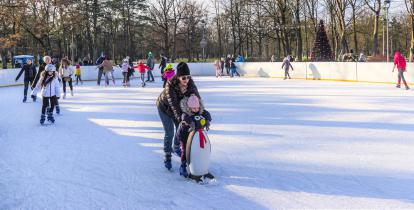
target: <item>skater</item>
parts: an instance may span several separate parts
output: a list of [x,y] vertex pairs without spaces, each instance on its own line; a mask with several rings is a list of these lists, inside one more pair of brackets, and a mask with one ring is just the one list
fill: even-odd
[[231,76],[229,77],[234,77],[236,74],[239,78],[240,76],[240,75],[237,70],[237,66],[235,64],[235,59],[233,58],[231,59],[230,60],[230,66]]
[[162,76],[164,79],[163,89],[164,88],[165,88],[167,81],[171,80],[175,75],[175,70],[173,68],[173,64],[168,64],[166,67]]
[[292,67],[290,60],[291,62],[291,56],[289,55],[285,58],[284,58],[282,66],[282,69],[284,69],[285,75],[284,80],[288,79],[287,78],[291,79],[289,72],[290,67],[292,70],[293,71],[294,71],[293,66]]
[[227,55],[226,59],[225,60],[225,65],[227,76],[230,76],[230,62],[231,60],[230,55]]
[[107,87],[109,84],[109,79],[112,78],[113,82],[114,87],[115,86],[115,82],[114,78],[112,74],[113,70],[113,64],[109,57],[110,56],[106,56],[104,62],[103,60],[102,64],[101,64],[96,67],[100,69],[102,68],[105,75],[105,86]]
[[[166,86],[159,96],[157,100],[157,106],[159,115],[162,122],[165,133],[164,138],[164,165],[169,171],[172,167],[171,160],[172,146],[174,135],[175,127],[176,129],[181,121],[181,117],[182,113],[180,106],[180,102],[184,97],[188,97],[194,94],[200,98],[197,87],[196,86],[190,75],[190,70],[187,64],[182,62],[177,65],[177,73],[171,80],[167,82]],[[175,139],[174,144],[174,150],[178,156],[181,156],[181,151],[179,141]]]
[[408,90],[410,89],[409,86],[408,86],[404,76],[404,72],[406,71],[406,62],[405,58],[401,54],[399,50],[398,49],[395,53],[394,60],[394,64],[392,72],[394,72],[396,66],[397,66],[398,72],[398,82],[396,86],[396,88],[400,88],[401,86],[401,80],[402,80],[405,86],[405,89]]
[[137,70],[141,75],[141,86],[144,87],[145,87],[146,83],[145,82],[145,74],[146,70],[150,71],[150,68],[149,67],[145,65],[143,60],[140,60],[138,66],[135,67]]
[[129,69],[132,67],[129,65],[129,61],[126,57],[123,61],[122,65],[121,66],[123,77],[123,85],[124,87],[128,87],[130,86],[129,77]]
[[61,64],[59,70],[59,75],[61,76],[63,85],[63,99],[66,99],[66,84],[67,82],[70,88],[71,94],[71,96],[75,95],[73,93],[73,85],[72,76],[74,72],[72,66],[70,66],[70,62],[68,59],[64,58],[61,60]]
[[152,71],[154,68],[154,58],[151,52],[148,53],[148,58],[146,62],[146,64],[149,68],[149,70],[147,72],[147,78],[146,82],[153,82],[155,81],[154,78]]
[[83,82],[81,78],[81,71],[80,64],[77,64],[76,66],[75,73],[76,80],[76,84],[77,86],[80,80],[81,85],[83,85]]
[[214,64],[215,71],[216,75],[216,78],[221,77],[221,72],[222,70],[220,66],[220,61],[218,60],[216,60]]
[[[160,56],[161,61],[160,62],[159,69],[161,69],[161,75],[163,75],[165,67],[166,67],[167,63],[167,59],[162,52]],[[163,79],[162,77],[162,81],[165,81],[164,77]]]
[[[16,83],[20,77],[23,73],[24,71],[24,94],[23,103],[25,103],[27,99],[27,94],[29,85],[29,83],[32,88],[33,84],[34,81],[37,72],[36,67],[33,63],[33,61],[29,59],[28,61],[27,59],[27,64],[25,64],[16,77],[15,79]],[[33,101],[35,101],[34,98]]]
[[[43,72],[44,71],[47,64],[51,64],[52,60],[50,56],[44,56],[43,59],[43,61],[38,61],[41,62],[41,63],[39,67],[38,71],[35,77],[34,81],[32,85],[32,90],[35,89],[40,78],[40,76]],[[31,97],[34,100],[32,101],[36,101],[37,97],[37,96],[32,94]]]
[[101,67],[98,67],[98,72],[97,85],[100,86],[102,75],[104,72],[104,67],[100,65],[102,64],[106,57],[103,53],[102,53],[100,57],[97,59],[95,63],[96,65]]
[[224,73],[225,59],[222,57],[220,61],[221,75],[223,76]]
[[211,116],[209,112],[205,110],[202,102],[196,95],[192,95],[189,97],[185,97],[181,100],[180,105],[182,113],[181,120],[182,120],[179,125],[176,134],[175,139],[179,140],[181,144],[181,158],[180,175],[181,175],[187,178],[188,177],[187,166],[186,152],[187,142],[188,137],[191,130],[195,131],[195,126],[194,115],[201,115],[205,120],[205,130],[209,130],[211,120]]
[[128,59],[129,66],[128,71],[128,77],[127,79],[130,86],[131,76],[133,76],[134,72],[133,63],[129,56],[127,56],[126,59]]
[[39,81],[36,86],[36,87],[38,87],[33,89],[32,95],[36,95],[38,90],[42,91],[43,100],[41,112],[40,124],[44,124],[46,117],[45,115],[47,110],[47,120],[52,123],[56,122],[55,121],[53,115],[53,111],[57,101],[56,97],[60,95],[60,85],[56,71],[56,67],[52,64],[48,64],[40,77]]

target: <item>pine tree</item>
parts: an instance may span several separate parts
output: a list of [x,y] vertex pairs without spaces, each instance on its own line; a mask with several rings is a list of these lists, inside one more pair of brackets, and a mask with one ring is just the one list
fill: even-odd
[[313,61],[329,61],[333,60],[332,50],[331,49],[327,35],[325,29],[323,20],[321,20],[319,24],[313,49],[311,55],[312,62]]

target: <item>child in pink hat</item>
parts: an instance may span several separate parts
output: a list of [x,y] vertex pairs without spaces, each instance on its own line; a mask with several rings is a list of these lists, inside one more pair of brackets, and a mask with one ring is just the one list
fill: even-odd
[[[181,160],[180,175],[181,175],[187,178],[188,177],[186,155],[186,148],[188,136],[191,130],[200,129],[200,127],[209,130],[210,122],[212,120],[209,111],[205,110],[202,101],[195,95],[191,95],[190,97],[186,97],[181,100],[180,105],[181,109],[183,113],[181,119],[182,120],[178,128],[176,133],[175,140],[179,140],[181,145]],[[195,116],[199,117],[204,118],[205,125],[197,125],[195,121]]]

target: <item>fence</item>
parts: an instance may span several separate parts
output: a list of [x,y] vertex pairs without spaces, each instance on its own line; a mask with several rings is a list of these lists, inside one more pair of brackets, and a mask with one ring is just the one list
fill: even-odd
[[[392,83],[396,81],[397,74],[397,70],[393,73],[391,72],[393,65],[392,63],[373,63],[337,62],[291,62],[294,69],[291,73],[291,77],[296,79],[319,80],[333,80],[344,81],[367,82]],[[247,62],[243,63],[237,63],[238,70],[242,75],[258,77],[284,77],[284,72],[281,68],[282,62],[276,62],[272,63],[268,62]],[[18,82],[15,82],[15,78],[21,69],[6,69],[4,70],[0,70],[0,87],[16,85],[23,85],[23,78],[20,78]],[[188,63],[192,75],[197,76],[213,76],[216,74],[212,63]],[[82,80],[97,80],[97,70],[95,66],[81,66]],[[414,63],[407,63],[407,69],[406,78],[408,82],[414,82]],[[114,75],[117,78],[122,78],[122,74],[120,68],[115,68]],[[153,72],[155,76],[160,76],[160,72],[157,64]],[[138,76],[136,72],[134,76]]]

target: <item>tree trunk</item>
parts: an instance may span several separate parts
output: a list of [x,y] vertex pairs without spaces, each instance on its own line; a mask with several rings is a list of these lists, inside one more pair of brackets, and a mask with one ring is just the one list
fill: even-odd
[[3,69],[7,69],[7,51],[3,49],[1,52],[2,66]]
[[[414,52],[414,14],[411,14],[411,34],[410,49],[410,56],[409,60],[412,62],[413,62]],[[414,4],[410,5],[413,7],[414,10]]]
[[93,3],[93,31],[94,29],[93,38],[93,55],[92,55],[94,60],[97,59],[98,55],[98,21],[97,23],[98,15],[98,10],[99,12],[98,4],[98,0],[94,0]]
[[380,16],[379,12],[376,12],[375,15],[374,27],[373,36],[373,55],[375,56],[379,54],[379,49],[378,36],[379,24],[379,20]]
[[302,61],[303,48],[303,44],[302,40],[300,24],[301,23],[300,18],[300,10],[299,12],[300,6],[300,1],[298,0],[296,2],[296,11],[295,9],[296,22],[297,26],[296,33],[297,44],[296,55],[298,61]]
[[354,4],[351,4],[352,10],[352,16],[353,32],[354,42],[355,52],[357,53],[359,52],[357,36],[356,23],[356,9]]
[[353,28],[354,42],[355,52],[358,53],[359,53],[358,41],[357,36],[356,23],[355,16],[354,14],[353,21]]

